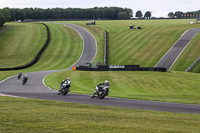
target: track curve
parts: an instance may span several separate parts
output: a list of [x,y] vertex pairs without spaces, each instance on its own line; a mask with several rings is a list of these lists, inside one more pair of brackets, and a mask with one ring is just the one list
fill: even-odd
[[[152,110],[161,111],[174,112],[189,113],[200,114],[200,106],[198,105],[181,104],[173,103],[157,102],[153,101],[135,100],[117,98],[113,98],[107,97],[104,99],[100,100],[95,98],[91,99],[89,95],[73,94],[71,94],[71,93],[66,96],[58,96],[56,90],[49,89],[43,85],[43,78],[47,75],[53,72],[59,71],[61,70],[52,70],[48,71],[36,72],[28,73],[29,77],[28,83],[22,86],[22,82],[17,79],[17,76],[12,77],[8,79],[3,82],[0,82],[0,93],[22,97],[38,99],[52,100],[68,102],[86,104],[94,105],[107,106],[111,106],[129,108],[139,109],[146,110]],[[77,31],[78,31],[84,40],[84,49],[80,58],[73,66],[64,70],[69,70],[74,66],[83,65],[81,64],[85,61],[91,62],[94,58],[96,55],[96,42],[94,38],[89,32],[82,28],[78,26],[69,24],[61,23],[64,25],[69,26],[73,28]]]
[[200,28],[194,28],[196,29],[192,29],[185,32],[179,39],[169,50],[161,59],[155,66],[156,67],[163,67],[167,69],[167,70],[171,70],[170,69],[173,65],[177,59],[186,47],[196,35],[200,32]]
[[5,28],[1,30],[0,29],[0,34],[5,31],[12,27],[11,25],[5,25],[6,28]]

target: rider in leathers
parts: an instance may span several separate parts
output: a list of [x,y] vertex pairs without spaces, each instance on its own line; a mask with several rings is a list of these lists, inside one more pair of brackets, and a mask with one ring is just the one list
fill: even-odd
[[[66,79],[61,82],[60,86],[64,83],[70,81],[70,88],[71,86],[71,82],[68,76]],[[60,95],[61,91],[61,87],[58,92],[58,95]],[[69,90],[70,92],[70,89]]]
[[[104,85],[102,89],[106,89],[109,90],[110,89],[110,85],[108,81],[109,80],[105,80],[105,82],[103,83],[101,83],[97,86]],[[93,97],[92,98],[97,94],[98,96],[99,90],[98,86],[96,89],[95,87],[95,92],[93,93]]]

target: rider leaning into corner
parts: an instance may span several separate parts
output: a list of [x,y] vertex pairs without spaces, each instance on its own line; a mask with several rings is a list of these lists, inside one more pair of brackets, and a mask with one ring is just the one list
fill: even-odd
[[[66,78],[66,79],[61,82],[60,86],[64,83],[70,81],[70,88],[71,86],[71,82],[69,77]],[[61,90],[59,88],[58,94],[62,93],[61,92]],[[70,92],[70,89],[69,90]]]
[[[99,85],[97,86],[104,85],[102,89],[106,89],[109,90],[110,88],[110,84],[108,80],[104,80],[106,81],[103,83],[97,84]],[[97,96],[99,92],[99,88],[97,87],[96,89],[95,87],[95,92],[93,94],[93,98],[96,94]]]
[[23,76],[23,81],[27,82],[28,78],[28,76],[26,75]]

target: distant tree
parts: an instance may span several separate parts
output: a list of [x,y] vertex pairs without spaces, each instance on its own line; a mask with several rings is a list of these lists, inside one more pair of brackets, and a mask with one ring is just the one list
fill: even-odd
[[175,16],[173,12],[170,12],[168,15],[169,18],[174,18],[174,16]]
[[141,11],[139,11],[141,10],[137,11],[135,17],[139,18],[138,19],[142,17],[143,15]]
[[183,12],[180,11],[176,11],[174,15],[176,18],[182,18]]
[[27,8],[21,9],[13,8],[9,9],[9,11],[11,15],[11,19],[14,20],[34,19],[92,19],[96,18],[105,19],[127,19],[131,18],[133,13],[132,11],[133,10],[128,8],[112,7],[96,7],[92,8],[83,9],[79,8],[65,8],[67,9],[59,8],[55,8],[49,9],[51,8],[46,9],[34,8]]
[[6,22],[10,21],[10,17],[11,19],[10,14],[7,8],[3,8],[5,9],[0,9],[0,27],[2,27],[5,23]]
[[5,22],[9,22],[11,19],[10,13],[8,8],[5,8],[1,10],[1,11],[5,18]]
[[148,11],[146,12],[144,17],[147,19],[150,19],[151,17],[151,13],[152,12]]
[[128,19],[128,17],[127,12],[119,12],[118,15],[118,17],[116,18],[121,19]]
[[2,12],[1,11],[0,9],[0,27],[2,27],[5,22],[5,18]]

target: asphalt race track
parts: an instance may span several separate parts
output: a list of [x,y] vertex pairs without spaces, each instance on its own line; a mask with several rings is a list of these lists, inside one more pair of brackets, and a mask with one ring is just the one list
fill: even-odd
[[171,70],[170,69],[177,59],[182,52],[194,37],[200,32],[200,28],[196,28],[194,29],[188,30],[188,31],[184,33],[181,37],[171,48],[163,57],[155,66],[156,67],[163,67],[167,69],[167,70]]
[[[104,106],[112,106],[117,107],[130,108],[146,110],[165,111],[169,112],[192,113],[196,114],[200,114],[200,106],[198,105],[185,104],[171,103],[160,102],[140,100],[134,100],[117,98],[105,97],[105,98],[101,100],[96,98],[92,99],[91,100],[90,95],[88,95],[74,94],[70,93],[65,96],[59,95],[57,95],[57,91],[48,88],[43,84],[43,80],[45,76],[53,72],[59,71],[61,70],[52,70],[48,71],[36,72],[29,73],[27,74],[29,78],[27,84],[23,85],[22,84],[22,79],[18,80],[16,75],[1,82],[0,83],[0,93],[13,96],[17,96],[27,98],[39,99],[52,100],[67,102],[86,104]],[[75,29],[82,37],[84,41],[84,49],[80,58],[73,66],[77,66],[82,65],[85,61],[90,62],[93,60],[96,55],[96,51],[97,47],[96,41],[92,35],[87,31],[81,27],[69,24],[67,24],[61,23],[64,25],[69,26]],[[94,89],[95,88],[91,88],[91,95]],[[71,67],[67,69],[64,70],[70,70],[73,68]]]

